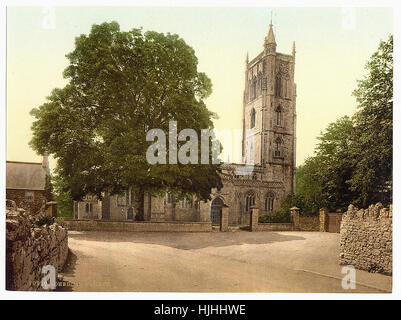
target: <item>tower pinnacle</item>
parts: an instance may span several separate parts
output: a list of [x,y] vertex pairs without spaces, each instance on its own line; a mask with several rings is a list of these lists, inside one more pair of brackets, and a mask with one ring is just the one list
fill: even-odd
[[273,30],[273,26],[271,22],[269,25],[269,27],[268,34],[266,39],[266,43],[269,44],[271,43],[276,44],[275,38]]

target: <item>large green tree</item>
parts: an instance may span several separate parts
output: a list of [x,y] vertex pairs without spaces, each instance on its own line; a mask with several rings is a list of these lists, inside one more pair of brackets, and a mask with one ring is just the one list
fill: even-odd
[[351,138],[353,129],[353,123],[351,117],[345,116],[330,124],[326,129],[318,138],[319,142],[316,147],[314,156],[307,159],[304,164],[297,169],[297,182],[296,193],[304,198],[304,207],[314,213],[318,212],[318,208],[327,207],[333,210],[339,208],[345,209],[349,203],[353,201],[354,194],[350,191],[347,181],[351,178],[353,169],[350,159]]
[[184,42],[178,35],[157,33],[153,31],[143,32],[140,28],[125,32],[121,31],[117,22],[93,25],[89,35],[82,35],[76,38],[74,50],[67,55],[69,65],[64,72],[64,77],[70,81],[64,88],[53,90],[46,103],[31,111],[36,120],[32,125],[33,137],[30,144],[40,154],[52,154],[57,161],[56,172],[68,186],[72,199],[80,200],[84,194],[94,194],[102,198],[103,193],[116,194],[129,187],[133,187],[136,204],[136,220],[144,220],[143,205],[145,192],[155,193],[171,190],[181,194],[195,194],[201,199],[209,199],[211,187],[221,187],[218,165],[186,164],[149,164],[146,158],[146,151],[151,143],[145,140],[149,129],[158,128],[168,133],[170,119],[177,121],[178,132],[184,128],[192,128],[200,135],[200,129],[213,128],[212,119],[215,115],[207,109],[204,100],[211,92],[211,80],[203,73],[197,71],[198,62],[193,49]]
[[393,36],[386,41],[381,41],[378,49],[371,57],[366,66],[368,73],[364,80],[358,81],[358,85],[354,93],[358,103],[358,109],[352,118],[344,117],[329,125],[325,131],[318,137],[319,143],[315,150],[315,155],[307,159],[304,165],[298,168],[296,194],[302,197],[304,207],[314,212],[318,207],[327,206],[330,210],[341,209],[345,210],[349,203],[364,206],[380,201],[386,204],[391,203],[392,193],[392,130],[393,122],[392,118],[393,102]]
[[357,201],[363,206],[379,201],[389,204],[392,197],[392,184],[393,132],[393,35],[386,41],[381,41],[378,49],[371,57],[366,66],[367,74],[363,80],[359,81],[357,88],[353,93],[358,103],[358,110],[354,116],[354,126],[352,156],[353,175],[349,182],[352,190],[359,194]]

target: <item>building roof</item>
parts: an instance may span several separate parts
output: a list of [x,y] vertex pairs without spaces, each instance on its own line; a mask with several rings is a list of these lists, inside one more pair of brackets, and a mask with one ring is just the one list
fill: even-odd
[[6,189],[36,190],[45,190],[46,182],[46,177],[49,173],[49,169],[46,165],[46,161],[40,163],[32,162],[28,162],[6,161]]

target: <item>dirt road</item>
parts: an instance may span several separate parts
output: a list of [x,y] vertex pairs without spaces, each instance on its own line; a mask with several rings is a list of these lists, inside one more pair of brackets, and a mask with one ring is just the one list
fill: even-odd
[[64,280],[74,284],[64,290],[81,291],[124,291],[147,292],[369,292],[391,292],[391,277],[356,270],[356,289],[342,289],[342,266],[338,266],[339,246],[339,234],[312,232],[248,232],[242,231],[222,233],[218,232],[206,233],[128,233],[106,232],[79,232],[69,231],[69,245],[71,252],[68,264],[62,274]]

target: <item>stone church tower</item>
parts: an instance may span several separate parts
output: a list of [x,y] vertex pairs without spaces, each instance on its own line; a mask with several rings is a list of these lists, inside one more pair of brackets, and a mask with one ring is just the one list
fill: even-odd
[[284,184],[285,194],[295,193],[296,145],[296,85],[294,81],[295,57],[295,42],[291,55],[278,53],[272,24],[270,22],[268,33],[264,42],[264,50],[251,61],[246,58],[245,87],[243,98],[243,127],[242,156],[244,161],[263,167],[263,180],[270,181],[279,181]]

